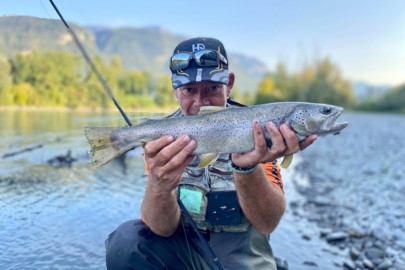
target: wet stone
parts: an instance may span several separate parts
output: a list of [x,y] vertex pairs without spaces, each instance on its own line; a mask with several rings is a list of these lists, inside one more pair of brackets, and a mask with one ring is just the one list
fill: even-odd
[[398,256],[399,252],[391,247],[389,245],[385,250],[385,252],[388,256],[393,257]]
[[365,231],[360,228],[351,228],[350,227],[349,232],[350,237],[361,238],[365,237],[368,234]]
[[320,229],[320,237],[325,237],[330,234],[332,233],[332,229],[328,228],[324,228]]
[[373,269],[375,268],[374,264],[369,260],[370,259],[364,258],[362,261],[365,268],[368,269]]
[[366,249],[365,252],[366,257],[370,260],[375,264],[379,264],[375,262],[377,262],[382,263],[377,260],[381,260],[385,257],[385,253],[384,250],[375,247],[371,247]]
[[303,234],[302,237],[304,240],[310,241],[311,240],[311,236],[308,234]]
[[355,262],[356,269],[364,269],[364,266],[362,261],[359,260]]
[[344,269],[352,270],[356,269],[356,267],[354,263],[352,263],[354,262],[348,259],[347,259],[343,261],[343,265]]
[[354,247],[350,249],[350,256],[353,260],[357,260],[360,256],[360,251],[356,248]]
[[377,266],[377,269],[380,270],[385,270],[390,268],[393,264],[392,260],[388,259],[386,259],[381,263]]
[[405,249],[405,240],[399,240],[401,241],[396,241],[396,245],[401,249]]
[[319,265],[315,262],[311,261],[304,261],[303,264],[307,266],[314,266],[315,267]]
[[340,242],[346,240],[348,237],[349,236],[348,233],[339,231],[338,232],[334,232],[327,235],[326,240],[330,243],[336,242]]

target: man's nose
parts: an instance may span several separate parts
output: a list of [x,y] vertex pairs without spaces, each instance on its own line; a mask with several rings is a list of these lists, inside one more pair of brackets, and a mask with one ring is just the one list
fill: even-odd
[[207,105],[209,105],[209,99],[206,93],[205,92],[200,90],[194,97],[194,100],[196,104],[201,104],[202,106]]

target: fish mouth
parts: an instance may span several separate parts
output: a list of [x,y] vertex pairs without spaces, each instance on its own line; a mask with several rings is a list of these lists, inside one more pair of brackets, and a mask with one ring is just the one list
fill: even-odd
[[323,126],[322,130],[319,135],[333,134],[337,134],[338,133],[342,130],[348,126],[348,122],[343,122],[337,123],[337,120],[341,115],[343,111],[343,109],[341,109],[334,112],[330,115],[328,120],[327,120]]

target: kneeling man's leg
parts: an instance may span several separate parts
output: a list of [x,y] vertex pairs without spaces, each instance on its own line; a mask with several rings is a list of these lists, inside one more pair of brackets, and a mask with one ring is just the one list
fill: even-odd
[[113,232],[109,236],[105,243],[106,247],[106,262],[108,270],[157,269],[174,269],[178,270],[187,269],[211,269],[201,256],[194,249],[190,241],[197,241],[189,236],[185,237],[184,231],[180,228],[170,237],[162,237],[155,234],[140,220],[131,220],[122,224]]

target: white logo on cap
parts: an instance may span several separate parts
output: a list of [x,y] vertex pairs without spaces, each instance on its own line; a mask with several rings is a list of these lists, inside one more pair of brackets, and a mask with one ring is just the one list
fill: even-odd
[[198,44],[193,44],[192,47],[193,52],[201,50],[204,50],[205,49],[205,45],[204,44],[196,43]]

